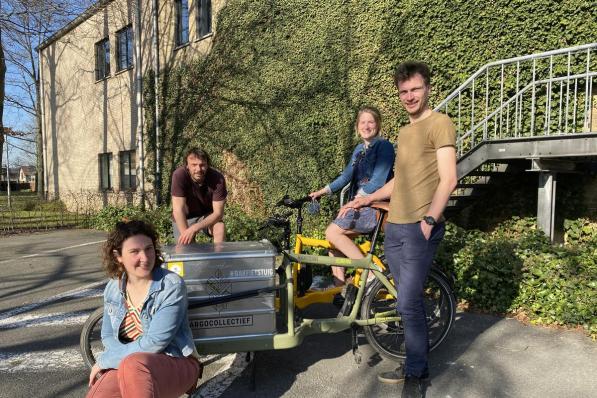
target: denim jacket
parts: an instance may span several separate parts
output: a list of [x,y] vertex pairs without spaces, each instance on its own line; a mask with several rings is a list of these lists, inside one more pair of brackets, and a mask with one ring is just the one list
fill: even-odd
[[[393,175],[392,171],[394,166],[395,152],[394,147],[387,139],[378,138],[371,143],[366,150],[363,142],[358,144],[352,154],[350,161],[339,177],[328,185],[329,189],[333,192],[340,191],[346,184],[351,183],[350,193],[349,197],[352,198],[360,191],[367,195],[373,193],[384,185]],[[364,152],[364,159],[361,160],[366,162],[365,166],[367,182],[359,187],[353,180],[354,166]]]
[[104,312],[102,324],[101,337],[105,350],[98,358],[97,363],[101,369],[118,368],[120,361],[128,355],[136,352],[161,353],[176,357],[186,357],[194,354],[195,348],[188,320],[188,304],[186,288],[183,279],[176,274],[156,266],[152,273],[153,279],[146,299],[143,304],[140,316],[143,330],[143,334],[133,342],[123,344],[119,339],[119,330],[126,313],[126,300],[125,296],[126,274],[119,280],[111,278],[104,291]]

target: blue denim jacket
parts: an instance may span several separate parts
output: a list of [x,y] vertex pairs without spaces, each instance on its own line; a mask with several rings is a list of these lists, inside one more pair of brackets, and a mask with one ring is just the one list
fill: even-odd
[[141,319],[143,331],[143,335],[133,342],[125,343],[120,342],[118,335],[120,326],[126,314],[125,294],[126,276],[120,281],[116,279],[110,279],[104,291],[104,311],[101,334],[102,341],[105,350],[96,361],[101,369],[117,368],[123,358],[130,354],[138,352],[163,353],[176,357],[186,357],[192,355],[195,347],[188,321],[188,303],[185,283],[180,276],[162,268],[156,267],[153,272],[153,279],[148,294],[141,311]]
[[360,186],[361,190],[366,194],[371,194],[383,186],[393,175],[392,171],[394,166],[395,154],[394,146],[390,142],[385,139],[379,138],[372,142],[365,152],[364,142],[358,144],[352,154],[350,161],[339,177],[329,184],[329,187],[332,192],[336,192],[340,190],[349,183],[352,183],[350,190],[350,198],[354,197],[359,189],[359,187],[352,181],[354,172],[354,166],[358,159],[364,151],[364,158],[366,174],[368,180],[365,184]]

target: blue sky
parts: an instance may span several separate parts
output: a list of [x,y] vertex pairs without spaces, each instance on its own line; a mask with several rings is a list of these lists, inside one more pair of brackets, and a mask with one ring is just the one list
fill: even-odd
[[[31,115],[19,108],[5,101],[4,107],[3,120],[3,125],[17,131],[27,132],[35,130],[36,121]],[[8,139],[9,149],[9,159],[11,167],[16,166],[16,162],[31,164],[35,164],[35,157],[20,150],[16,147],[24,148],[35,153],[35,145],[24,141],[9,137]],[[6,87],[6,96],[18,97],[21,101],[27,101],[28,93],[17,86],[15,82],[23,80],[18,69],[7,60]],[[66,3],[65,7],[70,6],[76,7],[76,12],[71,15],[71,19],[75,17],[88,6],[96,2],[93,0],[58,0]],[[4,33],[3,36],[3,43],[5,47],[5,52],[10,50],[10,42]],[[3,13],[10,12],[9,4],[3,3]],[[2,164],[5,166],[6,152],[6,148],[3,148]],[[58,29],[64,25],[57,26]]]

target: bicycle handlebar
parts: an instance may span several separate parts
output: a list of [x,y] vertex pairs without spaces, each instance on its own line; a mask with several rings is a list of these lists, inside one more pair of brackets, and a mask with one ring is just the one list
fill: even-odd
[[283,206],[294,209],[298,209],[302,207],[304,203],[308,202],[312,200],[312,198],[308,195],[302,198],[298,199],[294,199],[290,198],[287,194],[281,200],[276,203],[276,206]]
[[282,214],[270,216],[262,225],[258,230],[262,230],[266,228],[271,226],[276,227],[284,227],[289,224],[289,220],[288,219],[292,214],[292,212],[288,212]]

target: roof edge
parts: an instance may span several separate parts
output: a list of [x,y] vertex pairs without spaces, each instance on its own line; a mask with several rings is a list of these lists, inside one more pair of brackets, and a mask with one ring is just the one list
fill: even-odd
[[57,31],[51,36],[43,41],[40,45],[36,47],[36,51],[39,52],[43,50],[64,36],[69,32],[91,17],[95,13],[113,0],[99,0],[89,7],[82,13],[70,22],[61,28]]

